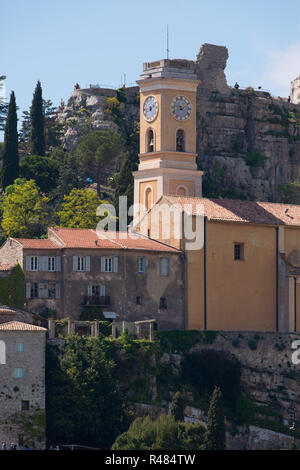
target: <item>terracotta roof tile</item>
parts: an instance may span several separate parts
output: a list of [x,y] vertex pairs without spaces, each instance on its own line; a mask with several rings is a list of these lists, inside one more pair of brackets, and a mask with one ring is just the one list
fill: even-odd
[[26,249],[26,248],[33,249],[61,249],[60,245],[59,245],[52,240],[48,239],[30,239],[14,238],[12,239],[18,242]]
[[16,265],[17,264],[12,265],[6,264],[0,264],[0,272],[3,272],[12,270]]
[[13,321],[9,322],[0,324],[0,330],[3,331],[31,331],[33,332],[42,331],[46,332],[48,330],[45,328],[30,324],[17,321]]
[[201,207],[203,207],[205,216],[210,220],[215,220],[237,222],[262,224],[300,226],[300,205],[282,204],[266,202],[260,202],[241,200],[217,199],[196,198],[192,197],[170,196],[163,196],[162,201],[165,200],[172,204],[178,204],[183,207],[186,204],[186,211],[195,214],[201,212]]
[[180,250],[155,240],[146,237],[140,234],[136,234],[124,232],[97,232],[91,229],[76,229],[56,228],[52,228],[52,230],[55,234],[64,244],[67,248],[93,248],[118,250],[122,249],[159,251],[166,252],[180,252]]

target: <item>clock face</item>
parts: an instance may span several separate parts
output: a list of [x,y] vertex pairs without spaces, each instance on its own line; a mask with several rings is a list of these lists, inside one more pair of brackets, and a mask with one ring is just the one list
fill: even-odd
[[156,117],[158,113],[158,104],[157,99],[153,96],[148,96],[145,101],[143,107],[143,112],[145,119],[149,122],[153,121]]
[[171,105],[171,111],[176,120],[183,121],[188,120],[191,115],[192,108],[189,99],[184,96],[177,96],[172,100]]

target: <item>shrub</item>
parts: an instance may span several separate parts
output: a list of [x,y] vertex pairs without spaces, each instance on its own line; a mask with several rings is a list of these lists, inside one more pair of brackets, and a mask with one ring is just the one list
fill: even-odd
[[218,335],[218,331],[207,331],[191,330],[187,331],[173,330],[168,331],[159,331],[155,332],[155,337],[159,340],[161,348],[164,352],[173,353],[178,353],[187,351],[196,344],[213,344],[214,340]]
[[259,152],[254,152],[256,153],[247,153],[246,159],[246,163],[248,166],[255,167],[262,167],[267,159],[269,158]]
[[105,321],[105,318],[102,311],[101,307],[95,306],[86,306],[81,313],[79,319],[82,321],[91,321],[98,320]]

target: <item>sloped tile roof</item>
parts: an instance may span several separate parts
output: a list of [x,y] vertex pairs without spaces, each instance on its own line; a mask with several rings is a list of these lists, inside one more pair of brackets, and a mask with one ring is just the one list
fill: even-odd
[[4,272],[12,270],[16,265],[16,264],[11,265],[7,264],[0,264],[0,272]]
[[300,205],[282,204],[266,202],[261,202],[241,200],[217,199],[211,199],[190,197],[174,196],[162,196],[162,200],[174,204],[178,204],[188,212],[194,215],[197,213],[200,214],[203,206],[204,214],[209,220],[215,220],[236,222],[277,225],[300,226]]
[[67,248],[89,248],[112,249],[145,250],[167,252],[180,252],[180,250],[155,240],[146,237],[140,234],[133,234],[125,232],[117,232],[111,231],[103,232],[97,232],[91,229],[77,229],[55,228],[51,229]]
[[60,245],[59,245],[52,240],[50,239],[30,239],[18,238],[14,238],[12,239],[20,243],[24,248],[35,249],[48,249],[46,250],[53,249],[61,249]]
[[46,332],[48,330],[45,328],[30,324],[17,321],[10,321],[12,322],[8,322],[0,324],[0,330],[3,331],[31,331],[33,332],[42,331]]

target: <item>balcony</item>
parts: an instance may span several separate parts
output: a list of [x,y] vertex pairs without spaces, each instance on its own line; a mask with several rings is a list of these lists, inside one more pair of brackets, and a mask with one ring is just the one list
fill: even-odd
[[85,295],[87,296],[83,296],[82,301],[82,306],[97,306],[101,307],[110,306],[110,296],[89,296]]

